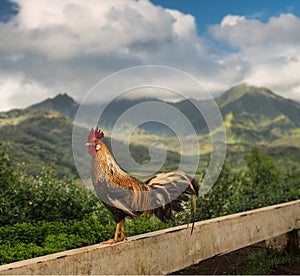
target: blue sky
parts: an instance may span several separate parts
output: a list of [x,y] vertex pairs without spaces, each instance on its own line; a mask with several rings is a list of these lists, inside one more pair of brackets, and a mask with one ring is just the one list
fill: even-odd
[[[172,9],[177,9],[187,14],[192,14],[195,18],[199,35],[209,35],[208,26],[220,23],[225,16],[230,14],[235,15],[240,15],[259,20],[262,22],[267,22],[270,17],[285,13],[292,13],[299,16],[300,12],[300,1],[296,0],[289,1],[281,0],[276,1],[270,0],[212,0],[208,1],[198,0],[151,0],[151,2],[162,7]],[[225,45],[220,45],[225,49]]]
[[297,0],[286,1],[286,0],[236,0],[212,0],[208,1],[198,0],[151,0],[152,3],[168,8],[177,9],[185,13],[189,13],[195,16],[198,28],[200,33],[205,32],[207,25],[217,24],[221,21],[223,17],[229,14],[238,15],[244,15],[244,16],[257,18],[263,21],[267,21],[270,16],[275,16],[284,13],[292,13],[299,16],[300,10],[300,2]]
[[0,3],[0,21],[5,22],[7,21],[13,16],[17,13],[17,5],[11,2],[6,0],[2,0]]
[[[213,94],[224,91],[233,85],[244,82],[259,86],[265,86],[285,97],[300,100],[300,82],[298,76],[300,69],[300,0],[212,0],[208,1],[192,0],[112,0],[108,1],[100,0],[62,0],[58,1],[38,0],[0,0],[0,36],[1,40],[0,51],[0,110],[6,110],[15,107],[23,107],[65,91],[78,100],[83,99],[87,90],[104,77],[123,69],[140,65],[155,64],[173,67],[184,71],[196,78]],[[102,95],[103,100],[107,99],[107,95]],[[184,85],[178,81],[178,87]],[[195,96],[191,90],[190,96]]]

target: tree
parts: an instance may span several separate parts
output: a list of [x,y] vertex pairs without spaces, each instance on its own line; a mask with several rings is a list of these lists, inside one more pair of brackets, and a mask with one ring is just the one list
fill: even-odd
[[[208,193],[205,194],[198,198],[197,203],[197,220],[203,220],[225,215],[231,212],[230,209],[230,201],[231,201],[235,185],[237,180],[236,175],[233,171],[232,163],[225,163],[217,180],[215,184],[211,188]],[[201,189],[200,192],[201,195]]]
[[280,169],[276,165],[273,159],[269,156],[262,153],[255,147],[249,154],[244,156],[244,160],[246,164],[248,177],[251,178],[251,183],[252,181],[253,188],[260,189],[264,190],[266,185],[269,185],[273,183],[277,182],[281,174]]
[[234,197],[231,211],[236,212],[248,210],[279,203],[282,196],[283,186],[283,174],[280,168],[277,167],[273,159],[269,156],[260,152],[257,148],[253,148],[250,153],[244,156],[246,167],[239,172],[239,183],[234,193]]

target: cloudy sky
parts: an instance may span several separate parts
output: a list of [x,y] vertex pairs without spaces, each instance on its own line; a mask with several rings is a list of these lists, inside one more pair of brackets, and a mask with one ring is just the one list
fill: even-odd
[[[24,107],[60,93],[66,92],[79,101],[84,97],[89,89],[106,76],[126,68],[141,65],[153,64],[173,67],[184,71],[197,78],[210,93],[216,93],[242,82],[268,87],[280,95],[300,101],[300,0],[280,0],[276,1],[266,0],[212,0],[208,1],[190,0],[90,0],[86,1],[80,0],[0,0],[0,110],[6,110],[17,107]],[[101,97],[107,99],[106,91]]]

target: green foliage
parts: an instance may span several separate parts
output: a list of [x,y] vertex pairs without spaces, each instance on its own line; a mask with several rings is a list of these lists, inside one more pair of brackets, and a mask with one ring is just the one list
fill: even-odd
[[111,220],[111,216],[107,210],[99,201],[97,197],[89,190],[84,186],[79,184],[72,178],[66,177],[60,180],[56,177],[51,169],[43,169],[40,174],[34,177],[28,175],[20,170],[20,167],[13,166],[11,161],[0,144],[0,184],[1,188],[0,193],[1,198],[0,205],[0,226],[24,222],[51,221],[58,221],[81,220],[92,214],[98,217],[104,223],[109,223]]
[[13,224],[19,222],[26,222],[43,220],[48,221],[60,221],[74,219],[82,220],[86,214],[94,212],[97,206],[98,200],[90,191],[77,185],[73,179],[56,179],[51,170],[45,169],[38,177],[32,177],[20,172],[14,172],[15,177],[14,181],[7,182],[7,189],[1,191],[0,225]]
[[6,153],[3,148],[3,146],[0,142],[0,193],[8,190],[11,183],[14,183],[15,179],[15,176],[13,168],[10,160],[8,155]]
[[[1,196],[0,223],[0,264],[26,259],[82,246],[93,244],[110,238],[114,230],[115,225],[111,222],[111,217],[107,210],[91,192],[83,187],[76,185],[72,179],[59,180],[55,178],[50,170],[46,170],[39,176],[34,178],[22,173],[8,169],[5,173],[1,173],[1,182],[6,184],[6,189],[0,190]],[[11,168],[9,159],[3,153],[1,156],[1,168]]]
[[173,226],[174,226],[174,222],[170,222],[167,224],[162,222],[157,218],[154,216],[151,216],[143,215],[136,219],[126,219],[126,235],[130,236],[155,231]]
[[232,173],[232,165],[229,163],[224,165],[217,181],[209,192],[203,195],[197,199],[197,220],[203,220],[212,218],[228,214],[228,210],[227,210],[229,202],[233,192],[233,188],[236,182],[236,175]]
[[[113,237],[115,229],[115,223],[110,213],[89,190],[78,184],[71,178],[57,179],[51,170],[43,169],[37,177],[29,176],[18,168],[13,166],[8,156],[0,146],[0,183],[1,187],[0,218],[0,264],[34,257],[96,243]],[[260,152],[254,148],[244,159],[246,167],[239,170],[235,169],[233,163],[226,163],[223,167],[220,175],[217,181],[210,191],[197,199],[197,209],[196,220],[202,220],[300,198],[300,171],[299,166],[289,164],[288,168],[279,168],[270,157]],[[126,226],[126,235],[130,236],[186,223],[190,221],[190,205],[188,204],[183,212],[175,214],[173,220],[166,225],[153,216],[144,215],[135,220],[127,219]]]
[[5,226],[0,228],[0,264],[26,259],[79,247],[94,244],[109,239],[114,229],[114,225],[104,225],[94,216],[92,215],[82,220],[73,220],[65,222],[49,222],[41,221],[33,223],[18,223],[13,225]]
[[[22,163],[27,172],[33,175],[39,174],[42,167],[46,167],[50,166],[54,168],[60,178],[66,175],[76,175],[76,171],[72,155],[71,143],[72,131],[72,122],[62,115],[58,113],[30,109],[11,114],[8,114],[9,119],[0,119],[0,141],[5,142],[6,147],[14,166],[18,166],[18,163]],[[15,118],[9,118],[15,114]]]
[[248,169],[245,176],[246,177],[250,178],[254,188],[260,190],[264,189],[265,186],[270,185],[276,182],[279,178],[281,173],[279,169],[275,164],[272,158],[259,152],[257,148],[254,148],[250,154],[244,156],[245,163]]
[[202,220],[243,211],[249,210],[266,206],[298,199],[300,198],[300,168],[295,165],[284,168],[279,168],[271,157],[260,152],[255,147],[249,154],[244,157],[246,167],[240,170],[234,169],[232,163],[226,163],[222,169],[221,173],[216,183],[208,193],[197,199],[197,219]]
[[260,152],[255,147],[250,154],[245,156],[246,168],[239,172],[239,181],[235,188],[235,190],[231,206],[231,211],[234,212],[242,211],[280,203],[298,199],[300,195],[299,191],[300,187],[299,168],[294,167],[293,174],[289,173],[290,169],[279,168],[279,167],[275,165],[274,160],[268,156]]

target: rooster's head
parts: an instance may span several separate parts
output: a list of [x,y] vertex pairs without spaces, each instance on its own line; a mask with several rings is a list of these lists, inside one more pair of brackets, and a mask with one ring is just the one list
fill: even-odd
[[104,136],[104,134],[98,127],[95,129],[92,128],[88,136],[88,140],[87,141],[86,146],[88,146],[88,152],[93,156],[95,156],[98,150],[99,151],[101,147],[101,145],[100,138],[101,140]]

